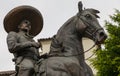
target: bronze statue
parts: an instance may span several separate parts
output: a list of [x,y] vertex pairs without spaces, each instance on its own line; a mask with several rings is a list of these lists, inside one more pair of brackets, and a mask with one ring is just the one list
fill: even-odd
[[57,33],[53,38],[50,49],[50,54],[49,52],[48,58],[47,58],[39,63],[39,76],[93,76],[93,73],[90,67],[86,64],[85,60],[83,47],[82,42],[82,38],[85,37],[92,39],[95,43],[97,45],[98,45],[104,42],[104,41],[107,37],[107,36],[103,29],[100,25],[97,19],[100,17],[96,14],[100,12],[99,11],[94,9],[82,9],[82,2],[79,2],[78,4],[79,12],[62,25],[62,26],[58,31]]
[[40,57],[38,49],[42,46],[37,42],[36,42],[33,40],[34,36],[35,36],[41,31],[43,24],[42,16],[41,16],[40,12],[36,9],[30,6],[20,6],[16,8],[15,8],[8,13],[5,18],[4,21],[5,30],[8,32],[7,40],[8,48],[11,54],[12,52],[15,58],[12,60],[15,62],[16,68],[16,75],[14,76],[33,76],[35,72],[34,67],[35,67],[35,63],[39,60]]
[[[36,72],[35,71],[35,76],[93,76],[93,73],[90,67],[86,64],[84,54],[85,53],[83,49],[82,40],[83,37],[86,37],[91,39],[96,43],[94,44],[98,45],[102,44],[107,37],[106,33],[105,33],[103,28],[100,25],[97,19],[100,17],[96,14],[100,12],[99,11],[94,9],[82,9],[83,7],[82,2],[79,2],[78,4],[79,12],[74,16],[64,23],[60,29],[58,30],[57,34],[53,37],[50,49],[50,53],[47,55],[43,56],[43,58],[39,59],[36,64],[37,64],[38,68]],[[8,45],[10,52],[14,54],[16,58],[17,53],[19,57],[19,54],[21,54],[16,52],[18,51],[13,49],[16,47],[16,44],[12,43],[12,42],[10,39],[15,38],[16,38],[20,39],[21,37],[24,38],[24,36],[18,35],[20,37],[14,36],[14,34],[16,35],[20,32],[17,32],[16,27],[14,30],[9,28],[14,28],[13,27],[13,23],[17,23],[14,26],[19,25],[17,24],[18,19],[21,18],[20,21],[21,20],[28,20],[28,24],[30,21],[31,23],[31,28],[38,29],[40,29],[37,27],[32,25],[37,24],[42,24],[42,20],[41,15],[39,19],[32,17],[33,18],[32,21],[30,16],[33,15],[34,17],[34,14],[32,14],[26,13],[29,14],[25,17],[30,17],[28,18],[23,19],[21,16],[15,18],[17,21],[11,22],[6,18],[4,21],[4,23],[6,23],[7,21],[8,24],[4,24],[7,32],[9,32],[7,40],[8,40]],[[12,40],[14,41],[23,42],[23,44],[27,43],[28,40],[30,43],[28,45],[32,45],[32,47],[30,46],[25,48],[21,50],[18,48],[22,54],[22,55],[27,54],[24,52],[30,53],[30,51],[34,51],[34,53],[36,48],[36,51],[38,47],[35,46],[38,44],[32,40],[31,40],[31,36],[29,40],[25,38],[27,40],[24,40],[24,39],[20,41],[15,39]],[[34,31],[30,31],[30,35],[32,35],[34,36],[37,35],[40,30],[39,31],[35,31],[34,29]],[[31,70],[29,68],[29,72],[24,73],[22,76],[29,75]],[[9,35],[11,32],[10,31],[16,31],[11,33],[13,35]],[[34,60],[33,57],[29,57],[31,59]],[[21,64],[24,59],[22,59],[22,60],[22,61],[20,60]],[[32,49],[28,51],[28,52],[25,50],[29,50],[27,49]],[[32,23],[32,22],[37,21],[36,23]],[[35,45],[31,44],[31,43],[35,43]],[[25,44],[22,48],[26,46]],[[28,57],[26,57],[23,58],[27,58],[28,61]],[[21,76],[21,75],[18,74],[18,76]],[[31,12],[33,11],[35,10],[31,10]],[[12,38],[9,39],[10,36]],[[14,47],[10,47],[13,45]],[[27,62],[23,63],[26,64]],[[33,63],[31,66],[31,68],[33,64],[34,65]],[[20,11],[19,13],[22,11],[18,10]],[[29,35],[27,34],[26,34],[27,36]],[[34,72],[32,71],[31,71],[32,73]],[[33,49],[30,48],[35,48]],[[33,55],[36,56],[38,55]],[[20,68],[19,65],[18,67]],[[25,74],[28,73],[29,73],[29,74]],[[31,76],[32,76],[32,74],[30,75]],[[34,11],[33,13],[35,13]],[[30,42],[32,41],[34,42]],[[31,54],[30,56],[32,56]],[[24,21],[23,22],[24,24]],[[36,63],[36,60],[35,61]]]

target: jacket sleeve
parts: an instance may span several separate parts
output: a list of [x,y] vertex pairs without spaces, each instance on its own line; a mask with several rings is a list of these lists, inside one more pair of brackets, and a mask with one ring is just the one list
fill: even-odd
[[10,32],[7,37],[7,43],[9,51],[12,53],[19,51],[21,51],[21,49],[27,48],[32,46],[32,42],[27,41],[29,42],[18,43],[17,40],[18,40],[17,36],[17,33],[13,32]]

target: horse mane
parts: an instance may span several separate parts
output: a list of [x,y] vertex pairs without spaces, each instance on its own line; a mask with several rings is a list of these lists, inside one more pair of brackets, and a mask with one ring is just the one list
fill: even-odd
[[[68,26],[72,23],[72,24],[75,23],[76,19],[75,19],[76,18],[76,15],[68,19],[65,23],[60,27],[60,29],[58,30],[59,33],[61,31],[61,29],[63,29],[65,28]],[[62,30],[62,31],[64,31]]]

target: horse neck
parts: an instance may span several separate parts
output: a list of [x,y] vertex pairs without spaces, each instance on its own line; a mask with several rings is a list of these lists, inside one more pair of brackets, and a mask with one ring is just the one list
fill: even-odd
[[[83,51],[84,53],[82,42],[82,37],[79,37],[77,34],[75,27],[71,21],[71,24],[69,20],[69,22],[64,24],[59,30],[56,36],[52,41],[50,49],[50,53],[53,53],[51,54],[56,53],[61,53],[65,55],[66,56],[72,56],[76,55],[76,57],[80,56],[78,57],[84,60],[84,56]],[[70,25],[65,25],[68,24]]]
[[82,41],[82,38],[79,38],[73,35],[68,36],[70,37],[65,37],[63,43],[63,48],[64,46],[63,51],[66,56],[74,56],[78,58],[79,59],[80,58],[81,59],[80,62],[82,60],[83,62],[84,58],[84,53]]

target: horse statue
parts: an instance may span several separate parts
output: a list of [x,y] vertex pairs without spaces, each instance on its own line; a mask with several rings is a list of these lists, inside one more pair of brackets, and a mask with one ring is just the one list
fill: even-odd
[[91,8],[82,10],[83,7],[82,2],[79,2],[78,5],[79,11],[76,15],[71,18],[66,22],[63,25],[58,31],[56,35],[53,37],[52,42],[50,47],[50,51],[48,55],[48,58],[41,60],[39,64],[38,63],[39,67],[38,72],[38,76],[93,76],[93,73],[90,67],[86,64],[85,60],[83,47],[82,42],[82,38],[85,37],[86,37],[93,40],[94,41],[96,45],[98,45],[104,42],[104,41],[107,37],[107,36],[103,29],[100,25],[97,19],[100,17],[96,14],[100,12],[99,11]]

